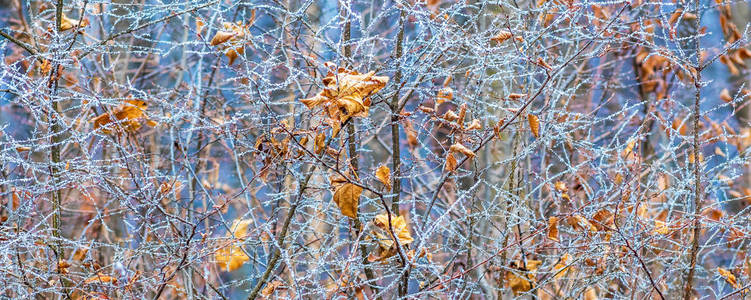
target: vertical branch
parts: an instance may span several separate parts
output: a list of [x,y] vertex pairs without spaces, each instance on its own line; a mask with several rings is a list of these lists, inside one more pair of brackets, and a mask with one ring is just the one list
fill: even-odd
[[394,82],[397,89],[390,102],[391,116],[392,159],[393,171],[392,182],[393,191],[392,206],[392,210],[398,217],[399,213],[399,205],[401,189],[400,154],[400,132],[399,120],[400,116],[399,107],[399,87],[402,79],[401,64],[400,60],[403,54],[404,25],[403,22],[405,15],[403,8],[400,13],[399,26],[399,30],[395,47],[395,58],[396,62],[394,78]]
[[[399,29],[396,42],[394,56],[396,63],[395,67],[394,82],[397,89],[390,102],[391,116],[392,157],[393,170],[392,183],[393,188],[392,209],[395,215],[399,216],[399,205],[401,189],[400,154],[400,148],[399,121],[400,115],[399,106],[399,95],[398,88],[402,80],[401,63],[401,58],[403,54],[404,24],[405,10],[401,9],[399,20]],[[402,275],[401,281],[399,285],[399,296],[403,297],[407,295],[409,285],[410,269],[407,265],[404,265],[405,270]]]
[[[348,137],[348,151],[349,161],[353,174],[358,177],[357,173],[359,167],[357,150],[358,146],[356,138],[355,123],[355,118],[349,120],[347,127]],[[345,66],[349,66],[352,54],[350,42],[351,36],[351,22],[345,10],[342,8],[342,17],[346,19],[342,35],[343,53],[345,60],[344,62]],[[369,283],[375,281],[375,275],[372,270],[368,265],[367,252],[366,244],[360,243],[359,248],[362,261],[365,266],[364,272]],[[356,236],[359,236],[363,229],[363,225],[359,218],[354,218],[354,226],[356,230]],[[378,289],[374,283],[370,288],[374,291],[374,295],[378,293]],[[357,210],[359,215],[360,210],[358,206]]]
[[693,146],[692,144],[694,159],[693,169],[694,177],[694,200],[693,205],[694,209],[693,218],[693,227],[691,241],[691,246],[689,256],[689,270],[685,282],[685,287],[683,297],[684,300],[689,300],[692,298],[693,284],[699,247],[699,237],[701,228],[700,215],[702,207],[702,198],[700,147],[700,138],[699,131],[701,88],[701,73],[703,68],[701,60],[700,37],[699,29],[701,28],[701,15],[699,12],[700,0],[695,0],[694,14],[698,16],[696,20],[696,31],[694,35],[694,42],[696,61],[696,70],[694,78],[695,95],[693,109]]

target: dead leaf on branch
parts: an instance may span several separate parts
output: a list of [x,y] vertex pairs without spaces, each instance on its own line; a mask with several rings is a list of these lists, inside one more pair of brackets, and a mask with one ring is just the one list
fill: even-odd
[[[517,270],[517,272],[508,271],[506,274],[506,284],[512,291],[515,296],[531,290],[533,285],[536,281],[535,276],[536,271],[542,262],[538,260],[526,260],[526,262],[518,261],[511,262],[510,268]],[[518,276],[517,273],[521,273]],[[526,273],[526,276],[523,274]]]
[[550,239],[555,241],[559,241],[558,234],[559,236],[558,225],[559,217],[550,217],[548,220],[548,228],[547,237]]
[[343,215],[344,215],[353,219],[357,218],[359,199],[363,190],[363,188],[350,183],[346,183],[341,186],[337,188],[334,194],[333,199],[341,211]]
[[221,270],[225,270],[231,272],[240,268],[243,264],[249,260],[249,258],[240,245],[234,243],[236,241],[244,241],[249,235],[249,227],[252,222],[252,219],[236,219],[230,228],[232,230],[225,235],[229,240],[233,241],[232,245],[223,247],[216,251],[214,254],[215,261],[217,265]]
[[[396,254],[398,250],[397,249],[389,227],[389,216],[386,214],[381,214],[376,216],[373,222],[376,227],[373,233],[375,236],[379,246],[377,254],[372,254],[368,257],[370,261],[382,261]],[[403,246],[411,243],[415,240],[411,236],[404,216],[397,216],[391,215],[391,226],[393,227],[393,231],[399,242],[399,244]]]
[[61,22],[59,30],[62,31],[66,31],[75,28],[80,28],[85,27],[89,25],[89,21],[87,18],[83,18],[79,23],[79,19],[75,19],[69,18],[63,13],[62,15]]
[[391,183],[391,170],[385,165],[381,165],[376,171],[376,178],[385,186],[388,191],[391,191],[392,188]]
[[738,283],[738,282],[734,274],[731,272],[723,268],[719,267],[718,266],[717,270],[720,275],[724,278],[726,282],[736,289],[740,289],[742,284]]
[[[147,105],[145,101],[137,99],[130,99],[125,101],[125,103],[119,106],[111,112],[106,112],[90,120],[94,123],[94,130],[101,128],[103,133],[109,134],[114,132],[120,134],[124,132],[136,132],[141,126],[141,119],[146,120],[147,124],[152,125],[152,123],[145,116],[145,112]],[[115,122],[117,124],[110,125]]]
[[528,114],[528,120],[531,132],[535,138],[539,138],[540,124],[539,118],[535,115],[532,114]]
[[84,284],[99,283],[103,284],[106,283],[116,284],[117,280],[115,277],[109,276],[102,273],[98,273],[98,274],[88,278],[84,281]]
[[249,28],[254,23],[255,17],[255,10],[253,10],[251,17],[245,25],[244,25],[239,21],[235,23],[229,22],[223,22],[222,24],[223,30],[217,31],[210,43],[211,46],[220,46],[219,49],[224,51],[226,56],[229,58],[229,65],[232,65],[236,58],[245,53],[245,45],[247,44],[253,45],[251,40],[245,38],[250,36]]
[[463,154],[470,158],[474,158],[475,157],[475,153],[471,150],[467,148],[463,145],[459,143],[456,143],[449,148],[449,151],[454,153],[458,152]]
[[240,268],[249,258],[242,249],[239,245],[233,245],[231,246],[222,248],[216,251],[214,256],[216,261],[217,266],[222,270],[226,270],[231,272]]
[[[342,68],[338,68],[335,73],[330,71],[323,80],[324,89],[316,95],[310,98],[300,99],[301,102],[311,109],[322,106],[326,115],[326,120],[332,128],[334,137],[338,134],[342,124],[352,117],[367,117],[369,112],[370,100],[368,97],[377,92],[385,86],[389,79],[387,76],[375,76],[373,71],[362,75],[356,71],[349,70]],[[327,65],[332,66],[328,62]]]
[[458,163],[456,159],[452,153],[448,153],[447,158],[446,156],[445,170],[449,172],[454,172],[452,171],[456,170]]

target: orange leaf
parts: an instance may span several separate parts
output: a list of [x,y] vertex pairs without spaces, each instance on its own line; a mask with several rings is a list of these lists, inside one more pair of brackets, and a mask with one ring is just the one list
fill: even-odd
[[475,153],[471,150],[467,148],[463,145],[459,143],[452,145],[449,149],[450,152],[458,152],[463,154],[470,158],[471,158],[475,157]]
[[553,216],[548,219],[548,228],[547,237],[552,240],[557,241],[559,241],[558,234],[559,236],[558,225],[559,218]]
[[391,184],[391,180],[390,169],[385,165],[381,165],[376,171],[375,175],[378,180],[390,191],[392,187]]
[[355,219],[357,218],[359,199],[361,195],[363,189],[360,187],[350,183],[346,183],[336,189],[333,198],[334,201],[340,209],[343,215]]
[[531,131],[535,138],[539,138],[540,123],[539,119],[536,115],[530,114],[528,114],[528,120],[530,128]]

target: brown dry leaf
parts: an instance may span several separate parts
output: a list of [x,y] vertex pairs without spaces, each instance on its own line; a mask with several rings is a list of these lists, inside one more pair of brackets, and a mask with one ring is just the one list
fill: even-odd
[[334,194],[333,199],[334,201],[341,210],[342,214],[353,219],[357,218],[359,199],[363,190],[362,188],[350,183],[346,183],[341,186],[337,188]]
[[541,58],[538,58],[537,60],[537,64],[548,70],[552,70],[553,69],[546,61]]
[[555,190],[559,192],[564,193],[568,192],[568,189],[565,183],[561,181],[556,181],[554,185]]
[[509,39],[513,36],[512,33],[506,30],[501,30],[497,35],[492,38],[491,37],[491,41],[495,41],[496,42],[501,43]]
[[336,73],[330,72],[322,81],[324,85],[324,89],[316,95],[310,98],[299,100],[303,103],[310,109],[323,105],[329,124],[337,132],[343,122],[347,121],[350,117],[367,117],[369,112],[370,102],[368,97],[377,92],[385,86],[389,79],[387,76],[375,76],[373,71],[362,75],[356,71],[339,68]]
[[517,93],[512,93],[508,95],[509,100],[510,99],[515,99],[513,100],[521,99],[527,97],[527,94]]
[[522,293],[527,292],[531,290],[532,286],[531,282],[526,279],[511,272],[506,273],[506,279],[507,285],[512,291],[515,296]]
[[211,46],[215,46],[226,42],[237,35],[238,34],[234,32],[218,31],[212,39],[210,43]]
[[410,146],[414,147],[418,145],[417,134],[417,132],[411,122],[405,119],[404,126],[404,131],[407,137],[407,141]]
[[205,26],[205,23],[203,19],[199,17],[197,17],[195,21],[196,28],[196,32],[200,35],[202,32]]
[[[103,127],[102,132],[108,134],[114,132],[118,133],[127,132],[136,132],[141,126],[139,121],[144,115],[147,105],[145,101],[136,99],[129,99],[122,105],[115,109],[112,113],[106,112],[90,120],[94,123],[94,128],[95,130]],[[107,125],[114,122],[116,122],[114,130]]]
[[594,221],[593,224],[601,231],[606,231],[611,230],[614,226],[614,217],[613,213],[608,210],[603,208],[594,214],[592,220]]
[[464,129],[468,131],[473,130],[481,130],[482,128],[482,126],[479,120],[478,119],[474,119],[467,128]]
[[456,159],[453,155],[452,153],[448,153],[447,158],[446,156],[445,170],[449,172],[453,172],[457,168],[457,164],[458,164]]
[[267,298],[272,296],[277,288],[283,284],[281,281],[275,280],[270,283],[269,283],[262,289],[261,294],[262,296],[267,297]]
[[98,274],[88,278],[84,281],[84,284],[97,283],[110,283],[115,284],[117,281],[117,279],[111,276],[105,275],[102,273],[98,273]]
[[457,143],[453,145],[449,148],[450,153],[451,152],[456,152],[461,153],[465,155],[470,158],[471,158],[475,157],[475,153],[471,150],[467,148],[463,145],[459,143]]
[[567,219],[567,223],[575,230],[582,231],[587,230],[594,233],[597,229],[594,225],[581,215],[575,215],[573,216],[572,216]]
[[325,146],[325,140],[326,136],[322,133],[320,133],[316,136],[314,146],[314,150],[316,154],[320,154],[324,150]]
[[737,281],[736,277],[729,271],[723,268],[719,267],[718,266],[717,270],[720,275],[725,279],[725,281],[736,289],[740,289],[742,287],[741,286]]
[[566,252],[561,258],[559,262],[552,269],[556,272],[554,276],[555,279],[559,279],[563,277],[570,271],[570,267],[566,265],[568,265],[568,260],[570,259],[570,255]]
[[19,147],[15,147],[16,151],[21,152],[30,151],[31,149],[30,147],[20,146]]
[[535,138],[539,138],[540,123],[539,119],[536,115],[530,114],[528,114],[528,120],[530,128],[531,131]]
[[[253,222],[251,219],[239,220],[241,219],[236,219],[233,223],[231,227],[233,232],[234,232],[234,238],[243,240],[249,236],[248,229],[249,225]],[[228,237],[231,237],[230,233],[228,233]]]
[[559,218],[553,216],[548,219],[548,228],[547,237],[552,240],[557,241],[559,241],[558,235],[559,237],[558,224]]
[[[512,291],[515,296],[522,293],[529,291],[532,287],[532,283],[535,282],[535,272],[542,262],[538,260],[528,260],[524,263],[520,262],[512,262],[512,267],[519,270],[521,272],[526,272],[526,278],[522,276],[517,275],[512,272],[506,272],[506,279],[507,285]],[[521,266],[526,266],[526,270],[524,267]]]
[[[251,19],[244,25],[239,21],[235,23],[229,22],[222,22],[223,30],[217,31],[210,43],[213,46],[219,46],[219,49],[224,51],[226,56],[229,58],[229,64],[232,65],[236,58],[245,53],[246,36],[250,36],[249,28],[253,24],[255,16],[255,11],[253,9]],[[252,45],[253,43],[248,40],[246,41]]]
[[236,245],[225,247],[218,250],[214,254],[217,266],[222,270],[225,270],[231,272],[240,268],[249,258],[245,253],[240,246]]
[[[391,225],[393,228],[394,233],[398,239],[401,245],[405,245],[413,242],[414,240],[411,236],[405,219],[403,215],[397,216],[391,215]],[[388,225],[389,217],[387,214],[380,214],[375,217],[373,222],[377,227],[386,232],[391,232]],[[390,233],[386,235],[390,238],[386,240],[388,247],[385,248],[390,248],[390,246],[393,242]]]
[[654,220],[654,227],[655,227],[652,232],[652,234],[656,234],[665,235],[669,234],[671,232],[670,228],[666,224],[666,223],[660,220]]
[[391,172],[389,168],[385,165],[381,165],[376,171],[375,175],[378,180],[390,191],[392,187],[391,184]]
[[451,122],[455,121],[459,119],[459,115],[458,115],[454,112],[452,110],[448,110],[441,118],[450,122]]
[[451,101],[453,99],[454,93],[452,88],[448,87],[445,87],[440,89],[437,93],[436,98],[436,104],[441,104],[447,101]]
[[730,91],[726,88],[722,90],[720,95],[720,99],[726,102],[732,102],[733,99],[729,92]]
[[633,151],[636,145],[636,141],[632,139],[627,144],[625,149],[623,150],[621,154],[622,158],[626,159],[636,157],[630,155],[635,153]]
[[63,13],[62,15],[61,22],[59,30],[61,31],[65,31],[78,27],[80,28],[85,27],[89,25],[89,20],[86,18],[80,21],[80,24],[78,19],[73,19],[69,18]]

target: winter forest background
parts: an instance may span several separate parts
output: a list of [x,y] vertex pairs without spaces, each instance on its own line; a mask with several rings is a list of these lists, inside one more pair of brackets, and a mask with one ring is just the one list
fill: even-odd
[[18,299],[238,299],[273,298],[334,299],[460,298],[489,299],[742,299],[751,287],[750,233],[751,193],[751,120],[749,76],[749,2],[720,0],[670,1],[632,0],[372,1],[82,0],[0,0],[0,297]]

